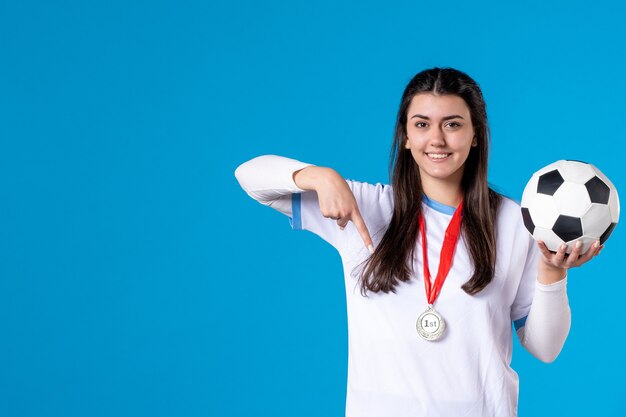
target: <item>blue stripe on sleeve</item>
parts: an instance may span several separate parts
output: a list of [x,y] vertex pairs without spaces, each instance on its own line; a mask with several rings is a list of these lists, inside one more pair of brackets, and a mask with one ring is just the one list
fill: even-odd
[[520,328],[524,326],[528,316],[526,316],[524,317],[514,321],[514,325],[516,332]]
[[291,225],[294,230],[302,230],[301,215],[301,193],[292,193],[292,216],[293,216],[290,220]]

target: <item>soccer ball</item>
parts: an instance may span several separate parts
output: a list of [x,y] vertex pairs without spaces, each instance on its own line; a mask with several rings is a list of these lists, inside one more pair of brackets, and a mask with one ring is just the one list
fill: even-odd
[[575,241],[580,240],[583,244],[580,253],[585,253],[598,238],[602,244],[606,241],[616,226],[619,216],[619,200],[617,191],[609,179],[593,165],[580,161],[560,160],[549,165],[534,173],[524,189],[521,205],[521,210],[524,224],[534,239],[544,241],[548,249],[555,252],[565,242],[568,247],[565,253],[571,253]]

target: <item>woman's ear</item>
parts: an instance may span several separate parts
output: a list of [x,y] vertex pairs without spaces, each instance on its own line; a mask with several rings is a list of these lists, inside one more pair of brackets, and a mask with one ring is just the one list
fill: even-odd
[[477,146],[477,140],[475,135],[472,142],[472,145],[470,146],[475,147]]

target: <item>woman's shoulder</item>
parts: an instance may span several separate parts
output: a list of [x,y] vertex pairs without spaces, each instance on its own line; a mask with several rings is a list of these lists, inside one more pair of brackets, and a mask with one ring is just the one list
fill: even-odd
[[380,183],[369,183],[350,179],[346,179],[349,186],[352,191],[360,211],[366,221],[369,220],[374,223],[386,224],[389,220],[393,212],[393,191],[391,185]]
[[376,183],[372,183],[350,179],[345,179],[351,189],[355,197],[362,196],[360,197],[371,199],[393,199],[393,191],[391,185],[378,182]]
[[371,187],[384,189],[388,188],[392,188],[390,184],[382,183],[379,182],[373,183],[365,181],[357,180],[349,178],[346,178],[346,181],[355,185],[365,187]]
[[501,198],[501,201],[499,209],[502,212],[508,213],[515,212],[519,213],[521,209],[520,203],[512,198],[502,194],[499,194]]
[[501,194],[500,204],[498,210],[498,227],[515,228],[524,228],[520,202],[507,196]]

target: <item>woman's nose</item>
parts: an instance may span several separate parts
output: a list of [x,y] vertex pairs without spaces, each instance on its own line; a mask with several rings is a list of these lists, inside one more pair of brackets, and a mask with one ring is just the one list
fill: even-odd
[[430,144],[434,146],[444,146],[445,144],[445,135],[442,129],[438,127],[431,130]]

